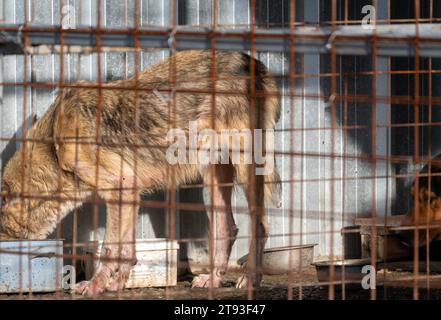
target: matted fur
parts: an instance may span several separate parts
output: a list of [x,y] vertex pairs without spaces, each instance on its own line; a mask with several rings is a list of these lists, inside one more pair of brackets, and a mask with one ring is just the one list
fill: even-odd
[[[216,52],[216,69],[213,71],[212,51],[184,51],[153,66],[135,78],[102,84],[102,88],[97,88],[97,83],[82,81],[77,83],[78,87],[63,89],[43,117],[34,124],[27,134],[27,140],[7,164],[3,176],[3,190],[10,193],[21,192],[22,197],[7,202],[3,207],[0,223],[3,238],[41,239],[50,234],[58,222],[95,191],[108,202],[113,220],[107,216],[106,240],[120,241],[133,239],[139,194],[194,182],[201,177],[208,183],[206,168],[193,164],[181,164],[173,166],[173,175],[165,155],[170,142],[165,139],[170,128],[179,128],[188,132],[189,121],[197,121],[200,128],[231,129],[250,129],[250,84],[255,83],[256,128],[273,129],[280,113],[279,93],[274,79],[261,62],[241,53]],[[276,167],[272,173],[264,177],[265,185],[264,193],[266,201],[277,203],[280,192],[280,182]],[[248,165],[234,165],[234,180],[244,188],[248,187]],[[255,80],[250,82],[250,67],[254,65]],[[171,91],[175,94],[167,103],[167,97]],[[213,95],[213,75],[215,79],[215,94]],[[122,218],[116,222],[116,211]]]
[[[82,170],[81,163],[96,164],[96,153],[97,115],[101,91],[101,119],[99,137],[101,148],[101,161],[114,175],[109,183],[119,185],[122,161],[131,167],[137,162],[138,187],[146,191],[168,188],[170,184],[165,151],[169,143],[165,138],[169,129],[174,127],[187,130],[189,121],[199,119],[206,128],[211,127],[212,97],[211,93],[185,93],[178,90],[201,91],[211,91],[211,51],[185,51],[176,55],[174,61],[176,72],[176,95],[175,116],[172,122],[168,104],[151,90],[155,89],[166,96],[170,87],[170,61],[166,60],[139,74],[138,87],[140,91],[112,89],[118,87],[135,88],[135,78],[103,84],[103,89],[91,88],[74,88],[64,89],[43,117],[29,130],[25,144],[6,165],[3,177],[3,190],[14,193],[21,192],[32,198],[25,201],[25,214],[29,213],[29,221],[24,225],[14,227],[2,218],[4,231],[14,237],[41,238],[46,236],[55,228],[55,223],[72,209],[74,204],[70,201],[52,201],[53,194],[69,199],[75,197],[72,192],[93,187],[100,189],[94,171],[81,174],[76,184],[73,173]],[[249,57],[239,53],[217,52],[215,119],[215,129],[231,128],[236,129],[249,128],[249,79]],[[257,73],[256,78],[270,95],[263,104],[257,102],[257,106],[264,107],[265,117],[264,128],[273,128],[279,116],[280,110],[277,86],[274,80],[259,61],[255,60]],[[178,165],[175,171],[177,185],[193,182],[200,177],[200,168],[196,165]],[[266,193],[270,200],[277,196],[277,177],[266,177],[267,184]],[[83,81],[77,84],[85,87],[98,85]],[[247,177],[238,176],[240,183],[247,183]],[[19,205],[20,201],[16,200],[8,206]],[[130,146],[147,145],[139,148]],[[4,219],[9,211],[4,211]]]

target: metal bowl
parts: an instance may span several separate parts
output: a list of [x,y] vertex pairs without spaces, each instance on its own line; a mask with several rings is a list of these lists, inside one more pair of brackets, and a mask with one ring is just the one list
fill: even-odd
[[[348,259],[350,260],[336,261],[325,261],[313,263],[316,268],[318,280],[320,282],[357,283],[361,283],[362,279],[369,273],[376,272],[376,265],[374,269],[370,268],[366,268],[366,270],[363,270],[363,267],[367,266],[371,266],[371,259]],[[331,275],[331,269],[332,265],[334,269],[333,275]]]
[[[314,253],[314,247],[318,244],[308,244],[306,245],[300,245],[279,247],[269,248],[264,250],[263,255],[262,270],[264,274],[275,275],[287,274],[289,272],[299,272],[310,267],[313,261]],[[242,266],[247,262],[248,254],[238,259],[237,263]]]

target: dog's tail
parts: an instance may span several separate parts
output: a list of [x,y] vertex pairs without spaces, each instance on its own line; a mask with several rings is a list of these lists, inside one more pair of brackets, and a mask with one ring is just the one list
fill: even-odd
[[[255,105],[255,119],[256,129],[261,129],[262,135],[262,154],[266,160],[265,168],[259,168],[260,172],[263,176],[264,190],[264,197],[265,203],[271,203],[277,207],[281,207],[281,183],[279,174],[276,166],[274,149],[275,135],[274,131],[276,122],[279,120],[281,110],[280,101],[280,93],[275,78],[269,72],[265,65],[260,61],[244,54],[244,56],[249,66],[254,65]],[[243,172],[242,173],[248,178],[248,175]],[[252,69],[247,67],[247,71]],[[267,136],[272,134],[272,138]],[[272,165],[267,165],[269,161]]]
[[[265,135],[270,134],[276,135],[274,131],[276,122],[279,120],[281,110],[280,101],[280,93],[277,86],[276,80],[271,76],[263,63],[257,60],[256,59],[257,70],[259,73],[261,78],[263,99],[261,106],[259,118],[262,118],[258,122],[259,128],[262,128],[264,133],[262,141],[266,142]],[[265,149],[267,153],[267,157],[272,157],[271,161],[273,164],[272,169],[268,173],[264,175],[264,190],[265,200],[270,202],[277,207],[281,207],[281,194],[282,190],[280,177],[277,168],[275,160],[275,146],[271,146],[266,145]],[[273,140],[275,143],[275,138]]]

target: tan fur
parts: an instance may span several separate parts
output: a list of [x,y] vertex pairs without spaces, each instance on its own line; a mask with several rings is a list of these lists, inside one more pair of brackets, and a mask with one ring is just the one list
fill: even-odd
[[[429,191],[426,186],[421,186],[418,191],[416,208],[418,211],[418,216],[415,211],[415,205],[406,217],[402,224],[404,226],[415,227],[413,226],[428,227],[428,229],[425,228],[418,231],[418,245],[423,246],[431,242],[441,234],[441,228],[436,228],[435,225],[441,225],[441,197],[437,196],[432,190],[429,194]],[[405,231],[400,233],[403,235],[406,242],[413,245],[415,244],[414,231]],[[411,193],[414,198],[415,195],[415,188],[412,189]]]
[[[174,180],[170,175],[170,166],[165,157],[166,148],[171,144],[165,138],[170,128],[181,128],[188,131],[189,121],[196,120],[204,127],[211,127],[213,113],[215,130],[250,128],[249,109],[249,57],[239,53],[216,52],[216,93],[213,111],[212,90],[212,53],[208,51],[184,51],[140,73],[138,79],[133,78],[104,84],[102,89],[95,88],[96,83],[82,81],[77,84],[84,87],[64,89],[46,113],[32,128],[27,135],[29,139],[7,164],[3,178],[3,189],[9,193],[23,192],[24,200],[10,200],[3,208],[0,224],[4,237],[38,239],[46,237],[53,230],[58,222],[96,190],[99,196],[108,201],[108,208],[105,242],[132,243],[134,239],[139,193],[167,189],[173,184],[178,185],[194,182],[200,177],[207,177],[207,168],[192,164],[174,165]],[[256,127],[266,129],[273,129],[280,112],[277,84],[260,61],[254,59],[257,93],[266,97],[256,98],[257,120]],[[114,275],[118,267],[106,263],[104,268],[98,272],[92,285],[88,284],[80,289],[87,293],[102,292],[102,287],[120,289],[121,285],[111,279],[126,278],[127,272]],[[265,200],[276,203],[280,189],[278,173],[275,169],[273,174],[264,177],[265,185]],[[248,165],[235,165],[233,179],[247,187],[248,179]],[[167,96],[171,88],[176,88],[176,104],[164,102],[158,93]],[[133,258],[133,247],[123,247],[124,257]],[[105,251],[109,257],[116,257],[116,248],[109,245]],[[176,76],[173,84],[170,76],[175,70]]]

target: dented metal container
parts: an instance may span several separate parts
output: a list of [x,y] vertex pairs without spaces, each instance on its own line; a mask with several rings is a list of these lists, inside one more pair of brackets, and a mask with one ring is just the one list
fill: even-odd
[[[179,245],[177,241],[162,239],[139,239],[136,243],[136,248],[137,264],[132,268],[125,288],[159,287],[174,286],[177,284],[177,260]],[[97,249],[89,248],[87,253],[95,256],[87,259],[85,268],[87,280],[91,278],[93,274],[93,267],[98,268],[99,257],[101,250],[102,242],[100,241]]]
[[[265,249],[263,253],[262,270],[264,274],[273,275],[277,275],[286,274],[290,272],[301,272],[307,270],[313,262],[314,254],[314,248],[318,244],[307,244],[303,245],[297,245],[281,247],[276,247]],[[242,266],[247,262],[248,256],[247,254],[238,260],[238,265]]]
[[[343,283],[348,284],[360,284],[363,278],[368,274],[375,274],[381,261],[377,261],[377,265],[372,268],[372,263],[371,259],[347,259],[349,260],[337,261],[322,261],[314,263],[316,268],[318,281],[321,283],[338,282],[339,284]],[[331,269],[335,269],[332,272]]]
[[14,241],[0,241],[0,293],[37,292],[53,292],[62,289],[63,252],[63,240],[40,240],[36,241],[24,240]]

